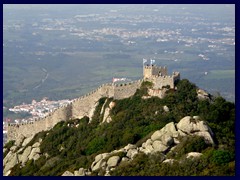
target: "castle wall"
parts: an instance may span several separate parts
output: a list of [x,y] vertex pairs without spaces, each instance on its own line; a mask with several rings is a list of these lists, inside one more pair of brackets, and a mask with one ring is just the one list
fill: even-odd
[[160,77],[156,77],[154,80],[154,88],[157,89],[162,89],[163,86],[165,86],[169,85],[171,87],[169,88],[174,88],[174,78],[171,76],[158,76]]
[[79,118],[79,119],[85,116],[89,116],[92,109],[95,108],[96,104],[101,97],[113,97],[114,95],[112,82],[101,86],[95,90],[89,93],[88,94],[77,99],[73,102],[72,103],[72,118]]
[[39,132],[44,131],[50,129],[56,124],[61,121],[69,119],[71,116],[71,105],[67,105],[56,110],[44,118],[40,118],[33,122],[26,123],[20,124],[10,124],[8,127],[8,135],[7,133],[8,139],[14,140],[18,138],[21,134],[25,136],[26,137],[28,137]]
[[122,84],[122,86],[120,85],[115,85],[114,90],[114,99],[120,99],[127,98],[133,95],[136,91],[136,90],[140,88],[142,80],[137,81],[126,84]]
[[36,121],[32,123],[22,124],[10,124],[8,128],[8,140],[14,140],[18,138],[22,133],[26,137],[28,137],[39,132],[50,129],[56,124],[61,121],[65,121],[69,119],[80,118],[87,116],[91,119],[91,117],[95,109],[96,105],[101,97],[108,97],[108,98],[112,97],[116,99],[120,99],[130,97],[135,93],[137,88],[140,88],[141,80],[139,81],[133,82],[130,84],[124,85],[122,86],[114,85],[110,83],[102,85],[98,88],[91,92],[81,97],[76,99],[70,104],[55,110],[48,115],[48,116],[44,118],[40,118]]
[[[139,80],[137,81],[128,83],[120,85],[121,84],[114,84],[110,83],[102,85],[96,89],[89,93],[81,97],[76,99],[70,104],[60,108],[54,111],[44,118],[40,118],[33,123],[21,124],[10,124],[8,128],[8,140],[14,140],[18,138],[22,133],[26,137],[28,137],[42,131],[50,129],[56,124],[61,121],[65,121],[69,119],[81,118],[85,116],[89,117],[91,122],[91,117],[100,98],[105,97],[119,99],[127,98],[131,96],[135,93],[137,89],[139,89],[143,80]],[[167,72],[167,68],[163,67],[151,66],[145,66],[143,70],[144,72],[144,79],[151,81],[155,84],[154,85],[153,89],[149,91],[149,94],[153,96],[157,96],[161,98],[164,96],[165,92],[162,88],[164,86],[170,85],[171,88],[174,88],[174,82],[180,78],[180,73],[173,73],[173,76],[166,76]],[[161,72],[162,76],[159,76],[159,72]]]
[[167,69],[166,67],[161,67],[153,66],[152,76],[153,75],[159,75],[161,72],[161,75],[166,76],[168,74]]

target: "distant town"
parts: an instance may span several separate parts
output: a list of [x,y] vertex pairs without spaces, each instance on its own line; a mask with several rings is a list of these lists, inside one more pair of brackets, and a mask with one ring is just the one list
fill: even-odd
[[72,100],[67,99],[55,101],[48,100],[47,96],[46,98],[45,96],[41,101],[37,102],[37,101],[33,99],[31,104],[26,104],[24,103],[21,105],[14,106],[13,108],[9,108],[9,111],[16,113],[28,113],[32,116],[28,118],[24,118],[20,119],[20,118],[15,119],[5,118],[3,122],[3,134],[6,134],[7,132],[7,124],[10,123],[14,123],[18,124],[23,123],[33,122],[37,119],[39,118],[43,118],[49,114],[51,112],[58,108],[66,105],[72,102]]

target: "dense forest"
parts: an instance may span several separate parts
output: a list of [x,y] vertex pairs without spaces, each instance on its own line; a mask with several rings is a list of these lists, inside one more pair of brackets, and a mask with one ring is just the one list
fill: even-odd
[[[130,143],[139,146],[156,131],[160,129],[170,122],[177,123],[182,117],[199,115],[202,120],[206,121],[214,133],[214,145],[206,144],[203,139],[199,137],[185,138],[178,144],[174,150],[166,154],[167,157],[178,160],[172,164],[161,163],[163,158],[163,154],[159,153],[148,155],[141,153],[136,156],[131,162],[120,164],[115,170],[111,171],[111,175],[120,176],[120,175],[129,176],[176,176],[174,175],[188,176],[235,175],[235,136],[234,132],[235,126],[235,104],[227,101],[223,98],[210,96],[209,100],[199,100],[197,96],[197,86],[186,79],[178,81],[176,90],[169,89],[165,98],[152,97],[144,100],[142,96],[147,95],[147,91],[151,84],[150,82],[143,82],[141,88],[137,90],[133,97],[117,100],[103,98],[99,99],[99,103],[95,110],[91,123],[89,123],[89,118],[75,119],[59,122],[51,130],[37,133],[28,145],[33,145],[39,138],[43,138],[40,147],[42,154],[47,154],[47,156],[41,156],[37,161],[29,160],[23,168],[19,163],[11,171],[11,176],[25,176],[29,175],[40,176],[56,176],[61,175],[67,170],[72,172],[82,167],[89,168],[94,160],[94,157],[100,153],[109,152],[125,146]],[[116,105],[110,110],[110,115],[113,120],[109,123],[102,123],[103,115],[99,113],[105,101],[105,108],[113,100]],[[194,160],[184,159],[187,152],[199,152],[203,154],[199,159]],[[4,146],[9,149],[14,142],[10,142]],[[163,110],[163,106],[170,108],[168,113]],[[99,171],[91,175],[99,175]],[[76,123],[79,126],[75,127]],[[7,151],[4,154],[6,157]]]

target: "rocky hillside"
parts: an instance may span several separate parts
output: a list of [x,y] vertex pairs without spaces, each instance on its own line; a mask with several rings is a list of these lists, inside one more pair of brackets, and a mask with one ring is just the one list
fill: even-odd
[[169,90],[165,98],[161,99],[154,97],[148,96],[148,87],[152,84],[147,82],[142,83],[141,87],[132,97],[120,100],[116,100],[105,98],[100,99],[91,120],[87,117],[59,122],[54,128],[48,131],[43,131],[31,137],[27,138],[23,136],[16,141],[11,141],[6,144],[3,149],[4,157],[4,175],[14,176],[25,175],[82,176],[113,175],[143,175],[152,176],[156,175],[160,176],[175,175],[234,175],[235,169],[235,138],[234,134],[235,104],[225,101],[222,97],[215,98],[205,92],[203,97],[203,91],[198,89],[195,85],[186,80],[181,80],[177,85],[177,90]]

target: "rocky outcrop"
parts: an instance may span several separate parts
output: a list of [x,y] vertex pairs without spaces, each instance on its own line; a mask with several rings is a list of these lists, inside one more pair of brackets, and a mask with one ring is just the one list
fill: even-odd
[[[210,128],[206,122],[202,121],[199,116],[187,116],[183,118],[176,124],[172,122],[167,124],[162,128],[154,132],[149,139],[144,142],[138,147],[133,144],[129,144],[117,150],[111,152],[105,153],[100,154],[96,156],[89,169],[80,168],[79,170],[75,170],[74,172],[66,171],[61,176],[86,176],[90,175],[94,171],[98,171],[105,172],[105,176],[109,176],[111,171],[113,171],[117,166],[123,162],[130,162],[140,153],[150,154],[159,153],[159,152],[163,154],[163,158],[162,163],[167,163],[171,164],[176,160],[172,159],[165,159],[166,155],[169,151],[173,151],[177,144],[180,143],[182,136],[200,136],[204,138],[207,143],[214,143],[212,136],[213,134]],[[32,138],[20,137],[11,148],[3,150],[8,153],[3,161],[4,165],[4,175],[10,174],[11,170],[17,163],[21,163],[23,167],[29,159],[36,160],[41,157],[40,146],[42,139],[40,139],[32,145],[28,145]],[[186,153],[186,158],[198,158],[203,154],[196,152],[192,152],[187,154]],[[106,108],[110,110],[110,106]]]
[[3,161],[4,167],[3,174],[5,175],[9,174],[9,170],[15,166],[19,161],[18,162],[18,157],[16,153],[14,153],[11,151],[9,151],[9,152],[6,156]]
[[163,105],[163,109],[165,112],[169,112],[169,108],[165,105],[164,107]]
[[21,146],[24,147],[32,140],[33,136],[31,136],[25,139],[24,140]]
[[112,167],[116,167],[119,161],[120,161],[120,157],[118,156],[113,156],[109,158],[107,162],[107,165],[110,169]]
[[161,163],[167,163],[172,164],[177,160],[171,159],[166,159]]
[[[151,137],[144,142],[141,147],[136,147],[136,145],[130,144],[118,150],[114,150],[113,152],[101,154],[96,156],[94,161],[91,167],[92,171],[102,169],[107,171],[105,175],[109,175],[111,168],[116,166],[122,162],[130,161],[134,159],[134,158],[138,153],[142,152],[146,154],[150,154],[158,152],[165,154],[169,151],[172,151],[180,141],[180,137],[183,136],[195,135],[204,137],[205,140],[209,143],[214,143],[212,139],[212,131],[205,122],[200,120],[200,117],[196,116],[193,117],[187,116],[180,120],[178,124],[174,124],[173,122],[166,124],[163,128],[159,130],[154,132]],[[112,156],[112,154],[119,152],[125,152],[126,156],[121,158],[118,156]],[[187,158],[200,156],[201,153],[190,153],[186,156]],[[175,160],[171,159],[167,159],[162,162],[164,163],[168,163],[172,164]],[[105,160],[109,157],[108,161]]]
[[210,100],[210,95],[205,91],[201,89],[198,89],[197,91],[197,95],[198,99],[203,100]]
[[95,157],[95,161],[92,163],[91,168],[92,171],[95,171],[106,166],[107,162],[106,164],[106,158],[107,158],[112,154],[108,153],[102,153],[104,154],[100,154]]
[[165,152],[169,147],[164,145],[162,142],[162,141],[157,140],[155,141],[154,141],[152,145],[153,149],[152,153],[155,152]]
[[140,148],[140,151],[146,153],[144,154],[148,154],[154,152],[165,152],[171,148],[175,145],[179,143],[179,137],[183,136],[192,135],[200,136],[204,138],[207,143],[213,144],[214,142],[212,136],[213,134],[211,130],[208,125],[204,121],[200,121],[200,117],[199,116],[189,117],[191,116],[187,116],[183,118],[182,118],[176,126],[173,122],[169,123],[164,127],[160,130],[156,131],[152,134],[151,138],[146,141]]
[[34,161],[41,157],[40,147],[40,143],[42,140],[43,139],[39,139],[39,141],[35,143],[31,146],[25,146],[32,140],[33,136],[26,138],[24,136],[20,136],[20,138],[15,141],[14,145],[10,148],[8,153],[5,157],[3,161],[4,170],[3,171],[4,176],[6,176],[10,174],[11,170],[16,164],[21,163],[22,166],[25,166],[26,162],[29,160],[33,159]]
[[23,140],[26,138],[21,134],[15,142],[16,146],[20,146],[23,142]]
[[[212,137],[212,131],[204,121],[201,121],[200,117],[196,116],[192,117],[186,116],[179,121],[179,123],[175,124],[173,122],[166,124],[163,128],[159,130],[154,132],[151,137],[141,144],[140,148],[133,144],[129,144],[124,147],[114,151],[107,153],[103,153],[96,156],[91,166],[90,171],[88,171],[85,169],[81,168],[81,173],[78,171],[74,171],[74,176],[87,175],[92,173],[90,172],[102,170],[105,172],[105,176],[109,176],[111,171],[115,169],[117,166],[123,162],[130,162],[134,159],[136,155],[140,153],[151,154],[158,152],[165,154],[175,149],[177,144],[180,143],[181,136],[190,136],[192,135],[201,136],[209,143],[214,143]],[[198,158],[203,154],[196,152],[191,152],[186,155],[186,158]],[[162,163],[167,163],[171,164],[178,160],[170,159],[165,159],[166,156],[164,154]],[[121,157],[116,154],[120,152],[126,153],[124,157]],[[63,174],[70,174],[67,171]]]
[[92,108],[90,110],[88,115],[89,119],[89,122],[93,121],[92,120],[92,118],[94,114],[94,112],[99,103],[97,101]]
[[107,99],[106,99],[102,107],[100,114],[103,114],[103,118],[102,123],[106,123],[104,122],[109,123],[113,120],[112,119],[110,115],[110,111],[116,104],[115,102],[111,101],[107,107],[105,107],[107,102]]
[[86,176],[86,170],[84,168],[80,168],[78,171],[74,171],[74,176]]
[[186,157],[187,158],[198,158],[203,155],[201,154],[203,153],[196,152],[191,152],[187,154]]
[[74,176],[74,174],[69,171],[65,171],[62,175],[63,176]]
[[188,135],[193,135],[202,136],[205,140],[208,144],[209,143],[213,144],[214,142],[212,136],[213,134],[209,126],[204,121],[200,121],[198,116],[194,116],[193,118],[189,116],[187,116],[180,120],[180,121],[177,125],[178,130],[179,130],[184,133]]
[[116,103],[112,101],[109,103],[109,107],[111,110],[114,106],[115,108]]
[[20,159],[19,157],[20,161],[20,163],[21,161],[23,165],[27,162],[29,158],[27,157],[30,155],[32,148],[31,146],[28,146],[24,151],[23,153],[19,155]]
[[110,108],[106,108],[104,112],[104,114],[102,123],[107,122],[108,123],[112,121],[112,120],[109,114],[110,114]]
[[127,152],[126,156],[130,159],[133,159],[135,155],[139,154],[138,153],[138,149],[129,149]]

